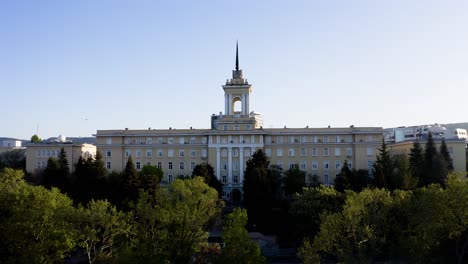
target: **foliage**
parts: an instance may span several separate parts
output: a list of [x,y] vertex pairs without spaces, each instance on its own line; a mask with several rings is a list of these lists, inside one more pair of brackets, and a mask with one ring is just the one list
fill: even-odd
[[336,190],[343,193],[346,189],[351,189],[352,172],[349,168],[349,166],[347,162],[347,160],[346,159],[341,170],[340,174],[337,175],[334,180],[334,186]]
[[34,134],[31,138],[31,141],[29,142],[36,143],[42,142],[42,141],[41,137],[40,139],[39,136],[35,134],[35,136]]
[[136,169],[133,161],[132,156],[129,156],[124,170],[123,172],[124,182],[124,196],[126,200],[124,200],[124,202],[129,203],[136,201],[138,197],[139,191],[142,185],[141,179]]
[[107,201],[103,200],[91,200],[86,208],[81,206],[80,207],[78,216],[76,220],[75,225],[79,235],[79,245],[85,248],[89,264],[111,259],[118,247],[118,241],[129,237],[132,233],[129,215],[119,211],[111,204]]
[[260,247],[256,242],[251,240],[245,227],[247,223],[247,213],[245,209],[235,208],[233,212],[226,216],[224,222],[222,239],[225,244],[225,248],[222,249],[222,254],[217,261],[219,263],[264,263],[265,261],[261,254]]
[[453,161],[450,155],[445,139],[442,139],[442,141],[440,147],[439,152],[446,163],[448,172],[453,172],[454,168],[453,165]]
[[159,186],[164,174],[161,168],[159,168],[156,166],[148,165],[144,165],[139,173],[142,185],[142,188],[150,194],[155,196],[156,190]]
[[393,170],[393,163],[391,157],[384,140],[382,140],[382,144],[373,166],[374,183],[375,187],[379,188],[383,188],[387,187],[390,176],[391,177]]
[[6,168],[19,169],[25,170],[26,166],[26,158],[25,153],[27,152],[23,149],[14,149],[1,153],[0,154],[0,169]]
[[411,174],[413,178],[417,180],[419,186],[422,186],[424,183],[424,169],[425,171],[424,164],[424,157],[423,150],[419,142],[417,140],[415,143],[414,141],[412,148],[410,149],[409,162],[409,169]]
[[48,190],[40,186],[32,186],[23,181],[23,172],[10,169],[5,169],[0,174],[0,235],[2,238],[0,241],[0,253],[3,263],[54,263],[63,262],[63,260],[76,245],[76,234],[68,220],[74,211],[71,200],[66,196],[62,194],[55,188]]
[[49,189],[53,187],[59,188],[62,192],[65,192],[67,187],[69,184],[69,178],[66,176],[64,171],[62,171],[61,166],[58,159],[50,157],[47,162],[47,165],[43,172],[42,181],[41,180],[41,185]]
[[221,197],[223,186],[222,184],[216,176],[214,170],[214,169],[210,164],[206,163],[200,163],[202,164],[197,164],[194,168],[192,172],[192,177],[200,176],[200,177],[204,178],[206,183],[211,187],[215,189],[218,193],[219,197]]
[[306,186],[305,182],[306,172],[300,169],[298,164],[294,164],[294,166],[286,171],[284,173],[284,190],[286,195],[291,196],[296,193],[302,193],[302,189]]

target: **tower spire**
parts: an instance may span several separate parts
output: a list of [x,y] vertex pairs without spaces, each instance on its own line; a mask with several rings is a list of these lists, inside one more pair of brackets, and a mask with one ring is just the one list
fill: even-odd
[[235,67],[236,71],[239,71],[239,65],[238,50],[238,40],[236,43],[236,69]]

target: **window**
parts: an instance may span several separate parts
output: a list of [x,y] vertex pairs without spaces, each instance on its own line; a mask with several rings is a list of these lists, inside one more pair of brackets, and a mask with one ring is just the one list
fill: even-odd
[[340,143],[341,141],[341,137],[339,136],[335,136],[335,141],[336,143]]
[[250,137],[248,136],[244,136],[243,139],[243,143],[250,143]]
[[367,152],[366,150],[367,156],[372,156],[374,153],[373,148],[371,147],[367,147]]
[[185,142],[185,138],[183,137],[179,137],[179,144],[184,144]]
[[125,157],[127,157],[127,158],[131,155],[131,151],[128,149],[126,150],[125,151]]
[[368,142],[372,142],[373,140],[373,136],[372,135],[368,135],[366,138],[367,143]]
[[225,162],[224,161],[222,167],[224,171],[227,171],[227,163]]
[[37,162],[36,164],[36,168],[40,168],[41,166],[41,162]]
[[111,157],[111,150],[107,149],[109,150],[106,150],[106,157]]
[[191,162],[190,167],[191,171],[192,170],[194,169],[196,165],[195,162]]
[[294,163],[289,163],[289,169],[294,169],[295,165]]
[[179,162],[179,170],[184,170],[184,162]]
[[300,156],[306,156],[306,148],[301,148],[300,151]]
[[323,142],[326,143],[330,142],[329,141],[329,137],[328,136],[324,136],[323,138]]
[[111,168],[111,162],[106,162],[106,167],[109,171]]
[[278,157],[282,157],[283,156],[283,152],[281,148],[278,148],[277,151],[277,155]]
[[152,157],[152,151],[153,150],[150,149],[146,150],[146,157]]
[[347,149],[346,147],[346,156],[351,157],[352,155],[352,148],[348,147]]
[[44,150],[42,150],[42,157],[46,157],[46,151]]
[[152,144],[152,138],[146,138],[146,144]]
[[179,150],[179,157],[184,157],[185,155],[185,151],[183,150]]
[[157,165],[158,168],[161,169],[162,169],[162,162],[158,162]]
[[173,181],[173,176],[174,175],[170,174],[168,176],[168,181],[169,183]]
[[47,157],[50,157],[50,150],[47,150]]
[[190,144],[195,144],[196,142],[196,138],[195,137],[191,137],[190,140]]
[[233,148],[232,151],[233,157],[238,157],[239,155],[239,150],[237,148]]
[[318,136],[313,136],[312,139],[313,139],[313,143],[318,143],[319,141],[319,140]]
[[191,157],[196,157],[196,150],[191,150],[190,153]]
[[42,151],[38,150],[36,156],[39,157],[41,156],[41,152]]
[[289,138],[289,142],[291,143],[295,143],[295,137],[294,136],[290,136]]
[[223,128],[224,131],[227,131],[228,130],[228,126],[226,125],[224,125]]
[[239,181],[239,178],[236,174],[233,178],[233,182],[236,183],[240,182]]
[[141,169],[141,163],[139,162],[134,163],[136,164],[136,169],[139,170]]
[[294,156],[294,148],[290,148],[288,152],[289,157],[290,156]]
[[168,170],[172,170],[173,168],[173,164],[174,163],[170,162],[168,164]]
[[352,136],[346,136],[346,142],[348,143],[352,143],[353,139],[352,141]]
[[238,163],[237,162],[233,162],[232,166],[233,164],[233,171],[238,171]]
[[317,156],[317,148],[312,148],[312,156]]
[[174,150],[173,149],[169,149],[168,152],[168,157],[174,157]]
[[160,148],[157,152],[157,156],[159,157],[163,157],[163,152]]
[[337,147],[335,149],[335,156],[341,156],[341,148]]
[[250,125],[248,123],[246,126],[246,130],[250,130]]
[[329,148],[323,148],[323,156],[329,156]]
[[239,129],[239,125],[234,125],[234,130],[238,131]]
[[207,138],[206,137],[202,137],[202,144],[206,144],[207,142]]
[[203,158],[206,158],[207,156],[207,150],[206,149],[202,149],[202,154],[201,154]]
[[372,174],[373,164],[373,162],[369,160],[368,163],[368,167],[367,165],[368,169],[367,167],[369,174]]
[[348,168],[351,169],[352,169],[352,161],[347,161],[348,165]]
[[323,164],[323,168],[324,170],[328,170],[329,168],[329,161],[324,161]]
[[277,143],[282,143],[283,139],[283,137],[281,136],[277,136]]
[[325,172],[324,175],[324,183],[325,185],[329,185],[330,183],[329,176],[328,172]]
[[306,137],[307,136],[301,136],[300,141],[302,143],[306,143],[307,142]]
[[157,138],[157,144],[163,144],[163,139],[161,138]]
[[266,148],[265,150],[265,154],[269,157],[271,157],[271,149],[270,148]]
[[306,170],[306,162],[304,161],[303,160],[300,164],[300,169],[302,170]]
[[106,137],[106,144],[112,144],[112,138],[108,137],[107,139]]
[[251,149],[250,148],[246,148],[245,150],[244,148],[244,157],[250,157],[251,155]]
[[227,181],[227,176],[223,175],[222,178],[222,183],[226,183]]
[[136,157],[141,157],[141,150],[136,150],[135,153],[136,153]]
[[222,148],[221,151],[221,157],[227,157],[228,155],[228,150],[226,148]]
[[335,169],[338,170],[342,168],[341,161],[342,160],[336,160],[335,163]]
[[174,143],[174,139],[171,137],[169,138],[168,139],[168,144],[173,144]]
[[318,162],[314,160],[313,162],[312,160],[312,170],[318,170]]

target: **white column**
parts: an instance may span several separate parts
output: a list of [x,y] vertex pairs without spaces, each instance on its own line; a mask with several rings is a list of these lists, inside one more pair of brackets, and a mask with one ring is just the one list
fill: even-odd
[[245,99],[246,104],[245,105],[246,113],[249,114],[249,94],[245,94],[246,98]]
[[228,94],[225,94],[225,113],[223,114],[228,115],[229,113],[229,101]]
[[228,182],[232,183],[232,147],[228,147],[228,180],[229,178]]
[[220,149],[218,146],[216,149],[216,176],[221,182],[220,166],[221,166],[220,161]]
[[242,103],[242,115],[246,115],[246,110],[245,112],[246,108],[246,105],[245,94],[242,94],[241,105]]
[[244,164],[243,160],[244,156],[244,149],[243,147],[239,147],[239,183],[243,184],[243,180],[244,168],[243,170]]

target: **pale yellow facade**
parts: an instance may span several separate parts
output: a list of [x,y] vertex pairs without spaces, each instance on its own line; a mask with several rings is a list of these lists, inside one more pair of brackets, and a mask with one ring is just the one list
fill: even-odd
[[71,173],[73,172],[75,163],[78,162],[79,157],[82,156],[83,158],[94,157],[96,154],[97,149],[95,145],[89,144],[80,144],[66,143],[55,142],[51,143],[28,143],[26,146],[26,171],[33,173],[39,170],[43,169],[47,166],[47,162],[49,158],[57,158],[62,148],[65,150],[69,164]]
[[[464,139],[447,139],[446,142],[450,155],[453,161],[454,172],[461,172],[465,173],[467,171],[466,164],[466,150],[467,144]],[[390,153],[394,155],[401,154],[409,155],[415,141],[405,141],[401,142],[393,143],[388,145]],[[440,148],[441,140],[435,140],[437,150],[441,149]],[[423,140],[418,141],[424,150],[426,142]]]
[[261,124],[261,116],[249,110],[249,99],[253,88],[243,77],[242,73],[237,64],[232,79],[227,81],[222,87],[224,91],[225,113],[211,116],[211,129],[159,129],[137,130],[130,129],[114,130],[98,130],[96,134],[98,150],[103,154],[106,167],[109,171],[122,171],[130,154],[139,170],[146,164],[158,166],[164,171],[163,184],[171,181],[180,175],[191,175],[193,167],[197,164],[206,162],[213,166],[217,177],[223,184],[226,197],[234,190],[242,191],[243,176],[246,162],[256,150],[261,149],[270,157],[271,164],[279,166],[286,170],[293,164],[297,164],[310,175],[317,175],[322,183],[331,184],[346,160],[354,169],[369,169],[376,157],[377,149],[383,140],[383,129],[379,127],[317,128],[274,128],[264,129]]

